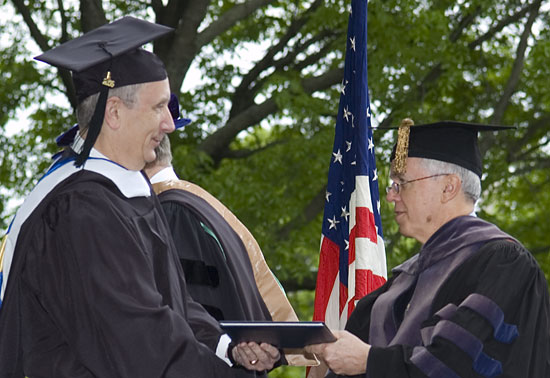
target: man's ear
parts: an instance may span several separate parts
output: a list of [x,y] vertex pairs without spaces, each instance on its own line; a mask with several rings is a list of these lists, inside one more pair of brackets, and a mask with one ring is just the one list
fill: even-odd
[[104,120],[104,124],[108,127],[114,130],[118,129],[120,127],[121,119],[121,106],[123,105],[121,99],[115,96],[109,97],[106,104]]
[[451,174],[444,177],[444,186],[442,194],[442,201],[447,202],[451,200],[457,196],[461,191],[462,182],[458,176],[454,174]]

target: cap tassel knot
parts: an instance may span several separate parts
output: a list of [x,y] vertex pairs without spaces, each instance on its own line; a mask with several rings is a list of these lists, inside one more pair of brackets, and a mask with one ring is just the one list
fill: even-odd
[[102,85],[106,86],[110,88],[114,88],[115,84],[115,81],[111,79],[111,73],[112,72],[108,71],[105,78],[104,79],[102,83]]

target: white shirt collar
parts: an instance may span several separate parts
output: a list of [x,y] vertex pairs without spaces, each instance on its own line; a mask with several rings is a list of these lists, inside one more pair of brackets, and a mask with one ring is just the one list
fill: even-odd
[[[115,162],[111,160],[94,148],[92,148],[89,157],[83,165],[83,169],[103,175],[113,182],[125,197],[129,198],[138,197],[149,197],[151,194],[151,189],[144,175],[139,171],[129,170]],[[75,152],[79,153],[85,140],[77,133],[71,147]]]
[[158,172],[150,178],[150,180],[151,184],[155,184],[161,182],[171,180],[177,180],[179,179],[172,166],[165,168]]
[[[64,164],[56,165],[59,161],[54,162],[51,168],[31,192],[19,208],[9,228],[8,235],[5,246],[4,265],[4,279],[1,286],[0,297],[3,300],[9,276],[12,261],[18,236],[22,225],[46,196],[49,193],[62,181],[74,174],[84,169],[90,171],[100,174],[112,181],[126,198],[143,197],[147,197],[151,196],[151,189],[149,183],[141,172],[129,170],[112,161],[95,149],[91,149],[89,157],[83,166],[76,168],[73,160],[68,161]],[[80,151],[83,139],[77,135],[72,146],[73,150]]]

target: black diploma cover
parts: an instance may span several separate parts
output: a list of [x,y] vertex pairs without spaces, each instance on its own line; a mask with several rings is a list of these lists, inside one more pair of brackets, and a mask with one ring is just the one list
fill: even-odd
[[337,339],[323,322],[276,322],[254,321],[224,321],[220,323],[221,328],[229,335],[234,343],[247,342],[268,343],[279,348],[291,349],[302,348],[307,345],[332,342]]

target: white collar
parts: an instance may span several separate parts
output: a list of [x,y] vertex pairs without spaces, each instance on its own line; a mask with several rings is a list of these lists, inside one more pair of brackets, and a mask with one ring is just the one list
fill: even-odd
[[[125,197],[129,198],[138,197],[149,197],[151,194],[151,189],[144,175],[139,171],[129,170],[115,162],[111,160],[94,148],[92,148],[89,157],[83,165],[83,169],[103,175],[113,182]],[[71,147],[78,154],[82,149],[84,139],[77,133]]]
[[171,180],[177,180],[179,179],[172,166],[171,166],[164,168],[151,177],[150,180],[151,184],[155,184],[161,182]]
[[[0,298],[3,300],[9,276],[13,255],[19,234],[22,225],[46,196],[50,192],[62,181],[81,170],[91,171],[100,174],[112,181],[126,198],[143,197],[151,197],[151,188],[144,175],[139,171],[129,170],[112,161],[95,149],[91,149],[89,157],[83,166],[75,167],[73,158],[63,163],[58,160],[53,163],[49,171],[44,175],[19,208],[9,228],[6,241],[3,268],[4,278],[0,292]],[[77,135],[72,146],[75,151],[81,149],[81,138]]]

